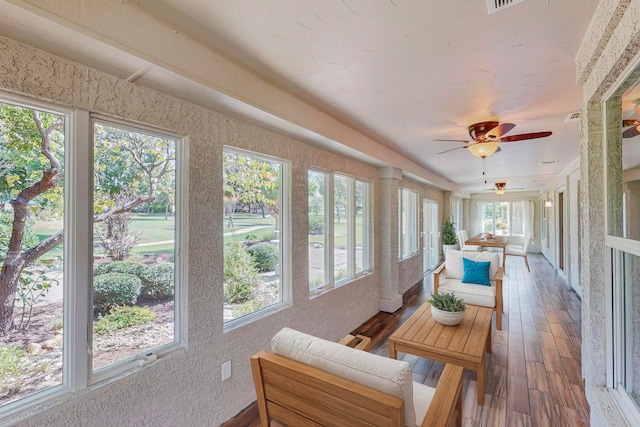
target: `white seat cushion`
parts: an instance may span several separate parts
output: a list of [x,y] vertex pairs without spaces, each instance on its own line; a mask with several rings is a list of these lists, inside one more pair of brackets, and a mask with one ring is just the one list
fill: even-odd
[[483,248],[481,247],[483,246],[467,245],[462,245],[464,246],[460,249],[463,251],[481,252]]
[[491,286],[487,286],[475,284],[468,284],[464,283],[459,279],[446,279],[439,283],[438,293],[452,293],[457,297],[462,299],[465,303],[485,307],[494,308],[496,303],[495,300],[496,289],[495,285],[495,281],[491,281]]
[[319,338],[288,328],[284,328],[271,339],[272,351],[277,354],[289,358],[332,374],[401,398],[404,402],[405,426],[415,427],[416,423],[413,391],[414,387],[409,363],[373,354]]
[[425,417],[430,405],[436,390],[435,388],[413,381],[413,401],[416,420],[417,426],[420,426]]

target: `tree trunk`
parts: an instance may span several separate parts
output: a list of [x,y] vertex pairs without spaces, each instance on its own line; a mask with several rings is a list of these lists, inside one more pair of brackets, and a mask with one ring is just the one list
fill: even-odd
[[5,336],[13,326],[13,316],[15,297],[21,271],[23,267],[22,265],[15,266],[5,261],[0,276],[0,336]]

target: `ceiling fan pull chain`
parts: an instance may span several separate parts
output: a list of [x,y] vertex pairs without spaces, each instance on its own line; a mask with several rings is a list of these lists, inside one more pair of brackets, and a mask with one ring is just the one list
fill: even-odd
[[483,171],[484,183],[487,184],[486,173],[486,157],[483,157]]

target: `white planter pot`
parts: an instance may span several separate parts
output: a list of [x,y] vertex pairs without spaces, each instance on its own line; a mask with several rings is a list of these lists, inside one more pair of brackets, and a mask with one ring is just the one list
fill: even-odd
[[450,312],[441,310],[431,305],[431,310],[432,316],[436,321],[444,325],[449,325],[447,326],[455,325],[459,324],[465,316],[466,311],[458,312]]

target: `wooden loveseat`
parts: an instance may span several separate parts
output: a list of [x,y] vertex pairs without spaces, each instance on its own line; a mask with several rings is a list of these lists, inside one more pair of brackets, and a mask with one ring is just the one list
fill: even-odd
[[[469,304],[492,308],[496,311],[496,326],[498,330],[502,330],[503,295],[502,288],[503,270],[500,266],[500,259],[498,254],[494,252],[475,252],[455,250],[446,250],[445,261],[433,273],[434,295],[440,292],[447,293],[452,293]],[[463,258],[476,262],[490,262],[489,275],[489,286],[462,282],[465,275],[463,263]]]
[[406,362],[387,358],[308,335],[286,327],[272,338],[272,352],[262,352],[250,358],[262,427],[268,427],[271,418],[287,426],[369,426],[400,427],[461,425],[461,411],[462,367],[447,364],[436,388],[413,382],[410,365]]

